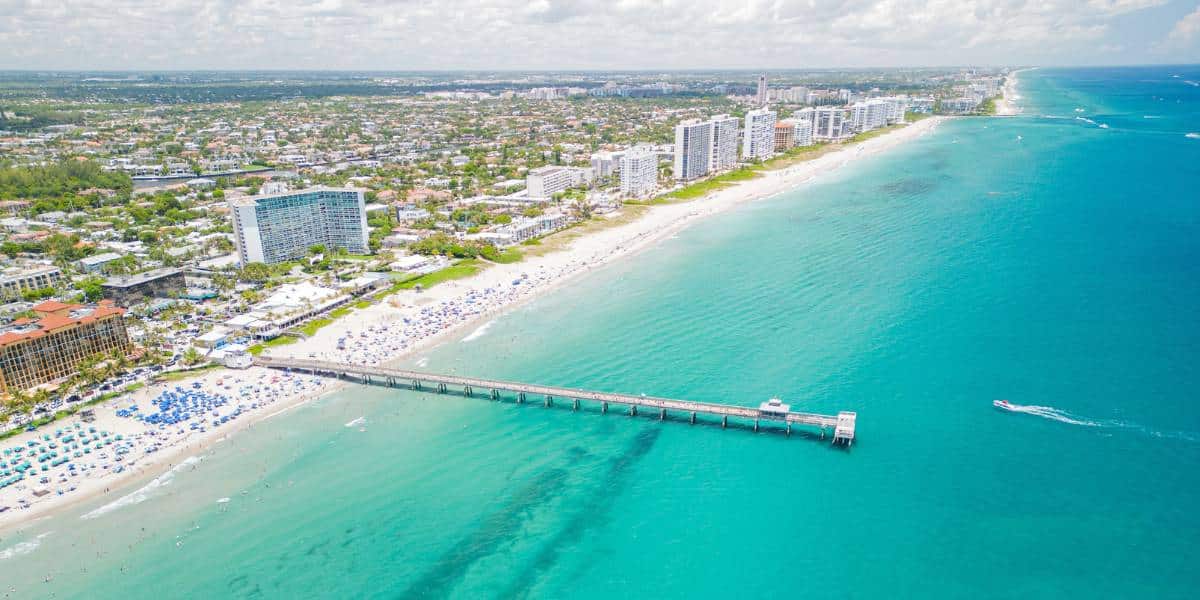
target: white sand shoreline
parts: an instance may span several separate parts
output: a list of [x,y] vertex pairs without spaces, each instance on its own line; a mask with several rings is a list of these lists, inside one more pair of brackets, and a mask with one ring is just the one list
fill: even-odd
[[1019,93],[1019,73],[1028,69],[1021,69],[1010,72],[1006,77],[1004,86],[1002,87],[1001,96],[996,102],[996,115],[1001,116],[1014,116],[1022,113],[1023,109],[1018,102],[1023,98]]
[[[750,201],[771,197],[796,188],[857,159],[872,156],[934,130],[946,117],[933,117],[783,169],[772,171],[693,201],[653,206],[638,218],[573,239],[564,249],[509,264],[495,264],[468,279],[443,283],[421,293],[406,291],[325,326],[309,339],[270,349],[273,356],[309,357],[372,364],[397,362],[474,330],[490,320],[618,258],[632,256],[673,235],[701,219],[715,215]],[[15,486],[0,490],[0,505],[13,507],[0,515],[0,532],[6,536],[69,507],[111,494],[113,502],[136,491],[128,484],[150,481],[177,466],[189,456],[203,456],[218,441],[341,387],[342,383],[279,373],[256,367],[245,371],[216,370],[184,383],[158,384],[96,407],[96,429],[129,434],[148,428],[139,421],[116,416],[116,408],[136,404],[143,408],[162,391],[182,385],[190,389],[195,381],[204,392],[232,394],[241,386],[261,388],[253,397],[240,396],[237,401],[257,399],[261,405],[244,413],[237,421],[201,432],[169,432],[170,442],[154,453],[139,457],[124,473],[69,480],[77,489],[65,495],[50,494],[34,501],[28,509],[17,509],[16,498],[30,498],[29,489],[18,491]],[[44,434],[47,428],[0,442],[0,449],[23,444]],[[79,421],[76,416],[48,427],[65,428]],[[54,489],[56,484],[42,486],[31,483],[27,486]],[[350,340],[339,350],[340,339]],[[230,388],[217,385],[223,379]]]

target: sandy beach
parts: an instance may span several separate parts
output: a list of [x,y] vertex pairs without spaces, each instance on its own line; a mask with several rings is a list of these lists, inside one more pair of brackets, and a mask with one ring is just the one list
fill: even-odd
[[996,114],[1000,116],[1013,116],[1021,113],[1022,109],[1019,103],[1021,97],[1018,91],[1019,79],[1019,74],[1022,70],[1015,70],[1007,75],[1002,91],[1001,98],[996,101]]
[[[339,388],[338,382],[301,375],[256,368],[241,370],[218,369],[184,381],[153,385],[95,407],[95,422],[83,424],[77,416],[0,442],[0,450],[22,449],[4,456],[5,462],[15,466],[21,456],[33,465],[22,482],[0,489],[0,506],[11,507],[0,515],[0,532],[51,515],[54,511],[107,494],[113,498],[85,519],[146,499],[145,489],[167,485],[178,469],[186,469],[218,440],[253,427],[255,423]],[[268,350],[272,355],[378,364],[403,360],[482,325],[499,314],[616,259],[632,256],[699,220],[716,215],[741,204],[791,190],[860,158],[874,155],[931,132],[946,118],[932,117],[790,167],[772,171],[693,201],[652,206],[642,216],[572,239],[560,249],[513,264],[496,264],[467,279],[443,283],[423,292],[402,291],[323,328],[309,339]],[[1016,80],[1015,71],[1005,85],[1004,99],[997,104],[999,114],[1015,114]],[[127,489],[136,481],[145,481],[139,490]],[[621,211],[600,218],[619,219]]]

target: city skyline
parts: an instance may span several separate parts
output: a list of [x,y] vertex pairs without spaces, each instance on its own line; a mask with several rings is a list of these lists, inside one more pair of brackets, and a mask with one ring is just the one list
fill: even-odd
[[615,4],[490,1],[482,3],[403,3],[396,5],[358,0],[325,0],[286,6],[263,0],[233,6],[224,2],[205,2],[199,7],[177,2],[149,4],[130,0],[104,4],[87,0],[58,7],[23,1],[6,2],[7,21],[0,25],[0,70],[30,70],[518,70],[773,69],[943,66],[953,64],[1099,65],[1185,63],[1200,61],[1200,7],[1192,0],[1090,0],[1084,3],[989,0],[950,4],[871,0],[815,4],[711,1],[686,7],[700,18],[684,18],[680,4],[624,0]]

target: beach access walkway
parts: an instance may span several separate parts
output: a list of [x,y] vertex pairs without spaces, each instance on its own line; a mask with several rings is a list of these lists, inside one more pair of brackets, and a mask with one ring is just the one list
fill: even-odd
[[856,412],[841,411],[836,416],[792,411],[789,406],[774,399],[763,403],[757,408],[684,400],[596,391],[581,389],[423,372],[409,370],[307,359],[258,356],[253,360],[257,366],[357,380],[366,384],[408,388],[418,391],[427,390],[447,394],[452,386],[462,390],[463,395],[470,397],[484,391],[491,400],[500,400],[503,392],[514,394],[518,403],[524,403],[530,395],[542,397],[546,407],[552,406],[556,398],[571,401],[573,410],[578,410],[582,400],[599,403],[602,413],[607,413],[610,404],[625,407],[631,416],[636,416],[639,410],[658,411],[659,420],[664,420],[669,412],[688,415],[691,423],[695,423],[698,414],[719,417],[723,428],[728,426],[729,417],[753,422],[754,431],[758,432],[760,420],[784,423],[786,433],[790,435],[793,425],[818,428],[822,439],[830,431],[833,444],[851,446],[855,438]]

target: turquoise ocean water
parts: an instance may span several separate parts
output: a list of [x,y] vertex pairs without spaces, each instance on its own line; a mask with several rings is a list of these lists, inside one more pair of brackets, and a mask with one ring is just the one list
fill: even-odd
[[[805,435],[782,435],[584,411],[357,387],[290,412],[236,436],[137,504],[83,521],[100,501],[0,537],[0,584],[15,597],[658,598],[763,597],[1131,597],[1194,598],[1200,588],[1200,307],[1200,138],[1200,86],[1200,68],[1041,70],[1021,74],[1026,114],[1020,118],[958,119],[919,140],[829,174],[808,186],[704,221],[632,260],[624,260],[496,320],[485,331],[430,352],[426,369],[750,405],[775,395],[807,411],[857,410],[860,440],[847,452]],[[990,405],[996,397],[1039,408],[1029,415],[1002,413]],[[343,424],[365,416],[365,432]]]

